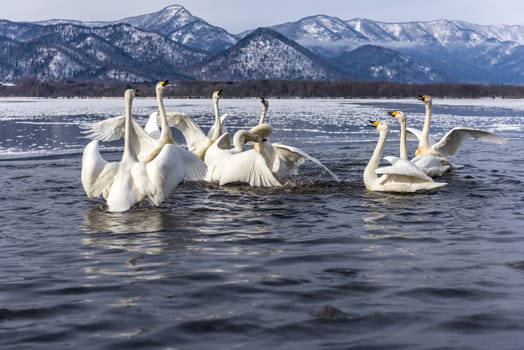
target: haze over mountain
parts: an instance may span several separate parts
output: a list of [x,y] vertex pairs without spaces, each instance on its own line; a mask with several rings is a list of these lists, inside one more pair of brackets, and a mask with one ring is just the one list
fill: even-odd
[[156,12],[109,22],[85,22],[62,20],[28,23],[0,20],[0,81],[9,82],[25,77],[33,77],[43,80],[72,80],[76,81],[107,80],[149,81],[161,78],[217,80],[247,80],[268,79],[291,80],[343,80],[347,79],[420,83],[425,82],[451,82],[524,84],[524,26],[506,25],[481,25],[459,21],[441,20],[426,22],[387,23],[358,18],[348,20],[322,15],[309,16],[296,21],[234,35],[195,16],[179,5],[173,5]]

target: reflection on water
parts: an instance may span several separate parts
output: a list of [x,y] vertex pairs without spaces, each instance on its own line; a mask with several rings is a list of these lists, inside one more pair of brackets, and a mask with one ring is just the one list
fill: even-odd
[[128,212],[122,213],[114,213],[105,211],[102,205],[88,210],[84,216],[84,231],[88,233],[100,233],[104,232],[121,233],[141,233],[156,232],[174,227],[174,218],[157,208],[144,208],[134,209]]

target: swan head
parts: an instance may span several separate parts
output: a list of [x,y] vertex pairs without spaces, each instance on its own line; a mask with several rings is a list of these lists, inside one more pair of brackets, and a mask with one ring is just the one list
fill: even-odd
[[388,113],[394,118],[401,122],[401,123],[406,121],[405,113],[401,111],[393,111]]
[[389,131],[389,127],[387,123],[385,122],[375,121],[369,120],[369,126],[372,127],[376,128],[379,132],[384,131]]
[[432,97],[429,95],[419,95],[418,94],[417,99],[425,103],[426,104],[431,104],[432,102]]
[[161,80],[163,81],[159,81],[156,85],[156,89],[162,89],[168,85],[169,85],[169,81],[167,80]]
[[219,90],[217,90],[213,92],[212,97],[214,101],[218,101],[222,94],[223,90],[221,89]]
[[260,97],[261,101],[262,104],[264,108],[268,108],[268,104],[269,104],[267,100],[263,97]]
[[134,88],[129,87],[125,90],[124,97],[127,99],[132,99],[137,96],[138,96],[139,90]]
[[167,80],[162,80],[157,83],[155,89],[157,95],[161,94],[164,89],[169,83],[169,81]]

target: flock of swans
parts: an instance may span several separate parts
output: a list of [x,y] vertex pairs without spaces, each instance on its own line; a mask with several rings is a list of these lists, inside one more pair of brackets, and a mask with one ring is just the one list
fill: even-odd
[[[132,115],[132,104],[139,91],[128,87],[124,93],[125,114],[95,123],[84,125],[86,136],[92,139],[83,150],[81,180],[85,192],[90,199],[104,198],[108,212],[123,212],[146,200],[156,206],[170,196],[182,181],[206,181],[220,184],[244,183],[257,187],[280,187],[287,176],[297,174],[298,167],[308,160],[315,162],[339,182],[338,177],[318,160],[296,147],[270,142],[268,138],[272,132],[272,126],[265,121],[269,102],[262,97],[262,113],[258,124],[250,129],[237,130],[232,137],[225,129],[226,115],[220,115],[219,102],[222,91],[215,91],[212,95],[215,121],[206,135],[195,121],[185,114],[176,112],[166,113],[163,101],[163,90],[168,85],[168,81],[160,81],[155,88],[158,110],[150,115],[147,123],[143,128]],[[370,121],[370,125],[376,128],[379,133],[379,138],[374,151],[363,173],[364,186],[370,191],[395,192],[407,192],[430,191],[445,186],[445,182],[437,182],[432,179],[455,167],[448,158],[454,155],[463,141],[470,138],[499,143],[506,141],[503,137],[483,130],[464,128],[453,128],[437,143],[430,136],[432,101],[430,95],[418,96],[426,105],[426,116],[422,131],[406,127],[406,115],[401,110],[389,113],[400,123],[400,156],[390,156],[384,157],[391,165],[379,167],[389,130],[388,122]],[[120,162],[108,162],[100,155],[99,142],[117,140],[123,138],[125,142]],[[419,142],[415,157],[409,161],[407,151],[407,136],[418,138]],[[177,145],[172,135],[171,127],[178,128],[185,139],[187,148]],[[251,143],[253,147],[247,148],[246,143]]]

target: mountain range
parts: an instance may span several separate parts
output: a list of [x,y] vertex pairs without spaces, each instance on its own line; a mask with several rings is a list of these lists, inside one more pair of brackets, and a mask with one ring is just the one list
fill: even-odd
[[441,20],[422,22],[388,23],[358,18],[348,20],[322,15],[311,16],[295,21],[252,30],[234,35],[193,15],[180,5],[173,5],[156,12],[109,22],[83,22],[63,19],[31,23],[0,20],[0,81],[13,82],[26,76],[45,81],[59,80],[82,81],[151,81],[163,78],[220,81],[255,80],[352,80],[418,83],[444,82],[487,83],[524,85],[524,25],[480,25],[461,21]]

